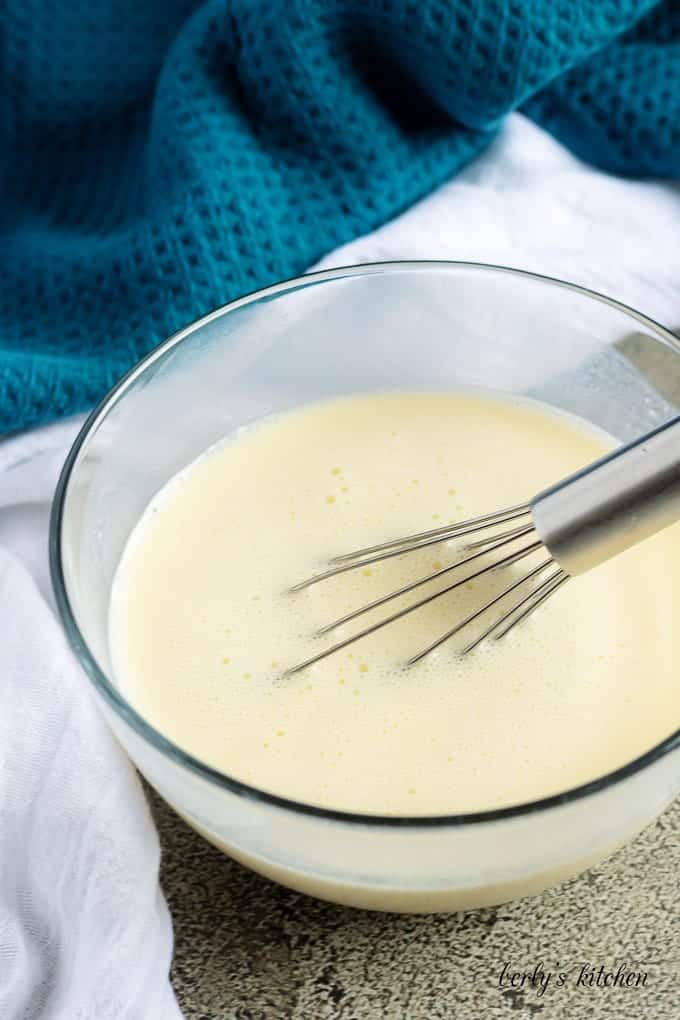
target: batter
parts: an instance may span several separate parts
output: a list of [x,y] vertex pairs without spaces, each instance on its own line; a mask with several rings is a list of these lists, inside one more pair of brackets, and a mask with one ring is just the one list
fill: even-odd
[[[472,583],[297,675],[282,680],[281,673],[322,646],[313,631],[354,608],[453,560],[461,543],[444,544],[352,572],[293,595],[286,591],[339,553],[518,503],[607,451],[606,437],[541,405],[480,395],[399,392],[356,396],[295,410],[214,447],[168,484],[156,497],[130,537],[116,577],[111,604],[110,639],[115,675],[125,695],[156,728],[201,760],[235,778],[291,799],[347,811],[400,815],[432,815],[476,811],[524,802],[568,789],[611,771],[650,748],[680,725],[680,654],[671,619],[680,575],[680,527],[675,526],[589,574],[572,580],[551,600],[500,642],[487,642],[463,659],[455,654],[475,633],[467,631],[407,671],[400,664],[526,569],[529,561],[493,578]],[[352,631],[341,629],[325,640],[332,643]]]

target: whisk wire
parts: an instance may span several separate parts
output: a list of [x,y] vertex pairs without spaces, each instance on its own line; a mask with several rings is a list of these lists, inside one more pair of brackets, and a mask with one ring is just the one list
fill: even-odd
[[290,668],[284,672],[283,677],[289,677],[302,670],[343,649],[357,641],[400,619],[418,609],[449,593],[467,582],[524,557],[541,547],[541,541],[536,541],[529,544],[522,549],[488,565],[405,607],[367,627],[353,635],[338,642]]
[[[363,567],[456,538],[505,523],[516,518],[529,515],[530,509],[518,506],[481,517],[384,543],[382,545],[369,547],[334,558],[329,562],[335,565],[294,585],[289,589],[291,593],[295,593],[322,581],[359,567]],[[530,530],[534,525],[528,525]]]
[[[493,637],[497,640],[501,638],[535,610],[538,606],[544,603],[549,598],[564,584],[570,579],[568,574],[561,570],[558,575],[557,571],[552,575],[554,580],[538,598],[534,598],[524,611],[506,623],[502,620],[498,621],[497,629]],[[509,616],[514,616],[514,612],[520,607],[517,606]],[[539,594],[537,589],[533,595],[535,596]]]
[[[338,627],[353,620],[359,616],[417,588],[427,583],[434,581],[450,572],[477,560],[488,553],[501,548],[518,538],[532,532],[533,528],[529,526],[522,529],[515,535],[504,539],[482,551],[467,556],[433,572],[372,601],[351,612],[320,629],[317,634],[321,636]],[[479,573],[483,573],[502,565],[507,565],[527,554],[521,549],[510,559],[506,559],[490,566]],[[458,583],[463,583],[471,578],[467,578]],[[480,576],[474,573],[471,577]]]
[[[516,581],[509,585],[479,608],[465,617],[454,626],[430,644],[408,660],[406,666],[414,665],[430,653],[435,650],[510,594],[552,565],[554,561],[550,557]],[[513,613],[516,606],[505,614],[505,618]],[[497,626],[500,621],[496,621],[493,626]]]
[[[514,626],[531,613],[569,578],[559,567],[540,585],[517,603],[505,614],[499,619],[495,621],[484,631],[462,650],[461,654],[466,655],[479,645],[487,638],[493,635],[498,639],[510,631]],[[523,607],[527,607],[516,618],[515,613]]]
[[480,530],[506,523],[514,519],[530,515],[530,508],[528,504],[518,504],[518,505],[461,522],[444,526],[419,533],[403,537],[334,557],[329,562],[333,564],[339,564],[360,559],[367,555],[399,547],[409,547],[402,550],[407,551],[417,542],[439,536],[437,541],[443,541]]
[[[499,539],[504,538],[508,538],[519,537],[521,534],[526,533],[527,527],[526,523],[522,525],[501,533],[483,538],[467,544],[466,547],[469,550],[479,549],[487,546]],[[528,525],[529,529],[533,529],[533,525]]]

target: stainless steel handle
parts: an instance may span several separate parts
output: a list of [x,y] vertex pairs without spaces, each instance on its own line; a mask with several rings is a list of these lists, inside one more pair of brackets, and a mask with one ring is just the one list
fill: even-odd
[[582,573],[668,526],[680,520],[680,415],[639,439],[613,452],[537,495],[530,504],[536,531],[558,564],[572,577]]

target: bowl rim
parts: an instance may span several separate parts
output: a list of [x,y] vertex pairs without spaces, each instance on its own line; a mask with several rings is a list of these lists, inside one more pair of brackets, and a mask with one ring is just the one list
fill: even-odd
[[569,290],[622,312],[651,331],[680,357],[680,338],[650,317],[617,300],[584,286],[527,270],[489,263],[454,260],[391,260],[342,266],[309,272],[247,293],[197,318],[157,344],[114,384],[87,417],[70,448],[60,473],[52,505],[49,526],[49,559],[51,580],[59,616],[70,645],[96,691],[113,712],[141,738],[175,763],[223,789],[247,799],[299,814],[357,826],[422,829],[475,825],[539,813],[594,795],[633,776],[680,746],[680,727],[646,752],[616,769],[590,781],[546,797],[498,808],[447,815],[384,815],[327,808],[278,795],[239,780],[203,762],[166,737],[132,707],[100,668],[81,631],[67,592],[61,541],[69,484],[81,452],[102,421],[139,376],[160,357],[206,324],[243,306],[326,281],[391,272],[426,272],[430,270],[477,270],[508,274]]

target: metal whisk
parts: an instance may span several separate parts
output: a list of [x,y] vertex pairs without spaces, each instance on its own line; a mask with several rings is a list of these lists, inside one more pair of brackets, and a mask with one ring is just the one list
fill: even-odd
[[[286,670],[288,677],[446,595],[470,581],[513,564],[543,550],[546,555],[540,562],[407,660],[411,666],[493,609],[499,610],[485,629],[462,650],[465,655],[487,638],[500,639],[562,587],[572,577],[585,572],[680,519],[680,415],[665,424],[534,496],[530,501],[469,520],[396,539],[336,557],[325,570],[293,586],[293,593],[354,569],[488,530],[490,534],[471,543],[462,558],[360,607],[317,631],[319,637],[407,594],[474,564],[474,568],[445,585]],[[496,552],[498,557],[477,567],[477,562]]]

